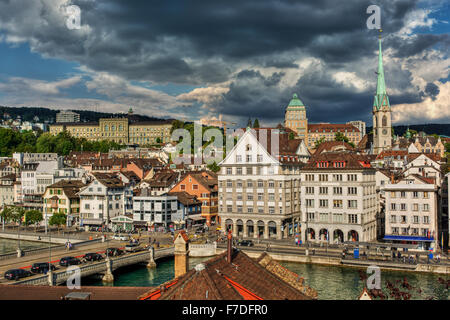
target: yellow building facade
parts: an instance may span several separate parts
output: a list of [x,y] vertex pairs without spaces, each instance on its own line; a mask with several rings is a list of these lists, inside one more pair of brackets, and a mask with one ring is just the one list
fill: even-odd
[[305,140],[304,141],[308,141],[308,120],[306,116],[306,109],[302,101],[298,98],[297,94],[294,94],[293,97],[288,106],[285,113],[285,122],[284,126],[291,129],[296,132],[298,137]]
[[154,121],[130,122],[129,118],[101,118],[98,122],[80,123],[59,123],[51,125],[49,130],[51,134],[56,135],[66,130],[72,136],[78,138],[84,138],[91,141],[104,140],[113,141],[120,144],[133,144],[142,145],[158,143],[158,137],[160,143],[166,143],[170,141],[170,131],[172,124],[172,120]]

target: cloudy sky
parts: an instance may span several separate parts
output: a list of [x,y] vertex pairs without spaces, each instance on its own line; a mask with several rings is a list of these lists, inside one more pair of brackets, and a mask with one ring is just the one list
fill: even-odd
[[[352,120],[364,120],[371,126],[371,111],[376,82],[378,31],[366,29],[367,7],[373,4],[380,6],[386,83],[396,124],[433,123],[450,123],[449,47],[450,43],[450,6],[448,0],[244,0],[160,0],[156,1],[86,0],[0,0],[0,105],[49,107],[56,109],[79,109],[112,112],[127,111],[130,106],[138,113],[151,116],[187,119],[222,117],[243,126],[249,117],[258,118],[263,125],[275,125],[283,120],[285,108],[293,93],[297,93],[307,107],[307,116],[311,122],[344,122]],[[67,8],[70,4],[81,8],[80,29],[67,28]]]

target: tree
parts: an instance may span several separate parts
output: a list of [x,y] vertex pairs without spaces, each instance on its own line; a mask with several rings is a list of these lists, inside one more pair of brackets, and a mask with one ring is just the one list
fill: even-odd
[[321,137],[320,139],[315,142],[315,149],[317,149],[320,145],[321,144],[325,141],[325,137]]
[[342,141],[347,142],[349,141],[347,137],[342,133],[341,132],[337,132],[335,135],[335,141]]
[[161,138],[159,137],[156,138],[156,143],[160,144],[161,142]]
[[35,226],[35,232],[37,227],[37,226],[43,219],[43,215],[41,211],[33,209],[34,210],[29,210],[25,212],[25,224],[26,226],[34,224]]
[[11,221],[12,217],[12,207],[7,206],[0,212],[0,216],[1,216],[4,223],[7,222]]
[[174,130],[178,129],[183,128],[185,124],[184,122],[179,120],[176,120],[172,122],[172,126],[170,132],[172,134]]
[[295,134],[292,132],[290,132],[289,135],[289,140],[291,140],[295,139]]
[[260,125],[258,120],[257,117],[254,121],[253,126],[253,128],[260,128]]
[[216,163],[215,161],[211,164],[207,165],[207,168],[212,171],[216,173],[217,172],[221,169],[220,168]]
[[49,221],[49,225],[51,226],[55,225],[58,227],[58,231],[59,233],[59,228],[60,226],[64,226],[66,223],[66,215],[63,213],[61,213],[57,212],[59,213],[55,213],[50,217]]

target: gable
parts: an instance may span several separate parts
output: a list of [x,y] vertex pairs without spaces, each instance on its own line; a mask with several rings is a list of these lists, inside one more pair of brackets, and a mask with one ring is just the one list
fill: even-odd
[[[279,161],[274,158],[257,138],[255,134],[251,130],[247,130],[242,137],[238,140],[236,144],[233,148],[228,154],[225,159],[220,162],[219,165],[233,165],[237,163],[248,164],[265,163],[265,164],[269,163],[274,165],[279,164]],[[257,155],[262,155],[262,162],[257,162]],[[236,156],[241,156],[241,161],[236,163]],[[246,157],[247,155],[251,155],[251,161],[247,162]],[[267,143],[270,144],[270,137],[267,138]],[[269,136],[270,132],[267,133]]]

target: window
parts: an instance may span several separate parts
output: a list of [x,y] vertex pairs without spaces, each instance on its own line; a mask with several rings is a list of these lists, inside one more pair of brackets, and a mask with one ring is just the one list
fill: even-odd
[[247,193],[247,200],[248,200],[252,201],[253,199],[253,194],[249,193],[248,195]]
[[402,198],[406,198],[406,192],[402,191],[400,194],[401,199]]
[[232,168],[226,168],[226,174],[231,175],[232,173]]
[[391,209],[392,211],[396,211],[396,204],[395,203],[391,203]]
[[415,191],[413,193],[413,198],[418,198],[418,193],[419,192]]
[[328,181],[328,175],[326,174],[320,174],[319,177],[319,181]]
[[328,194],[328,187],[320,187],[319,190],[319,194],[324,195]]
[[193,184],[192,187],[193,190],[198,190],[198,185],[197,184]]
[[401,216],[400,217],[400,222],[403,223],[407,223],[407,216],[403,215]]
[[242,175],[242,169],[240,166],[238,169],[237,167],[237,171],[236,174],[238,175]]
[[342,187],[333,187],[333,194],[340,195],[342,194]]
[[328,208],[328,200],[321,199],[320,201],[319,199],[319,206],[322,208]]
[[270,188],[274,188],[275,186],[275,182],[273,181],[269,181],[268,186]]
[[227,212],[230,213],[232,212],[232,206],[227,206]]
[[247,167],[246,174],[248,175],[252,175],[253,173],[253,167]]
[[246,162],[252,162],[252,156],[250,155],[246,155]]
[[275,199],[275,194],[271,193],[269,193],[268,196],[268,200],[270,201],[274,201]]
[[258,183],[258,188],[262,188],[264,185],[262,180],[259,180]]
[[236,184],[237,189],[238,188],[242,188],[243,184],[241,180],[238,180]]
[[237,206],[237,211],[238,213],[242,213],[243,212],[242,207],[243,206]]
[[257,196],[258,201],[260,201],[264,200],[264,193],[258,193]]
[[418,211],[419,209],[419,205],[416,203],[414,203],[413,206],[413,211]]
[[407,210],[407,206],[406,203],[401,203],[401,211],[406,211]]
[[263,160],[263,156],[261,155],[257,155],[257,162],[262,162]]
[[341,200],[333,200],[333,208],[342,208],[343,206],[343,201]]
[[333,216],[333,222],[339,222],[339,223],[343,222],[343,214],[338,214],[334,213]]
[[238,163],[242,162],[242,155],[236,155],[236,162]]
[[357,214],[349,214],[348,217],[348,223],[353,224],[357,224],[358,222],[358,218]]
[[391,215],[390,218],[390,223],[396,223],[396,219],[397,221],[396,216],[397,215]]
[[275,212],[275,208],[273,207],[269,207],[269,214],[274,214]]
[[248,188],[252,188],[253,186],[253,182],[251,181],[247,181],[247,186]]
[[306,199],[306,206],[307,208],[311,208],[314,207],[314,199]]
[[253,208],[251,207],[247,207],[247,212],[249,213],[253,213]]
[[423,219],[423,223],[425,224],[429,224],[429,217],[428,216],[424,216]]
[[423,192],[423,198],[428,198],[428,192]]
[[419,216],[413,216],[413,222],[414,224],[418,224],[419,222]]
[[314,194],[314,187],[306,187],[306,194]]
[[423,211],[429,211],[429,204],[423,204]]
[[348,187],[348,194],[351,195],[357,195],[357,188],[355,187]]
[[227,181],[226,183],[228,188],[231,188],[232,186],[232,181],[228,180]]
[[348,200],[348,208],[352,209],[356,209],[357,207],[357,200]]

